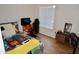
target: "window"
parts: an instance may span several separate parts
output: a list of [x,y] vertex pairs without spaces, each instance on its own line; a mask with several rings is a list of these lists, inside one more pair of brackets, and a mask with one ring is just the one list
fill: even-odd
[[40,26],[45,28],[52,29],[53,29],[54,18],[55,14],[55,6],[41,6],[39,10],[39,14]]

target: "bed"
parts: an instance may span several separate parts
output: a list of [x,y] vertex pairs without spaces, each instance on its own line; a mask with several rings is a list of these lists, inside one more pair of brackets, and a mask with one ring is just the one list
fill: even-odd
[[[28,42],[23,41],[25,42],[19,45],[16,45],[16,47],[9,50],[5,50],[7,51],[4,53],[9,54],[26,54],[30,52],[30,50],[32,54],[33,53],[34,55],[35,51],[42,49],[40,48],[41,46],[40,45],[40,41],[36,38],[30,37],[32,38],[28,38],[26,41],[28,40]],[[14,36],[19,37],[17,36],[16,36],[17,32],[16,31],[17,27],[16,29],[17,22],[11,22],[7,23],[2,23],[1,22],[0,27],[3,26],[5,29],[6,30],[2,33],[3,37],[3,42],[6,38],[7,39],[9,40],[12,38],[13,39],[12,35],[13,36]],[[5,43],[4,41],[4,45],[5,47]],[[10,38],[10,39],[8,39],[8,38]],[[19,39],[20,39],[21,38],[19,38]],[[9,42],[8,43],[9,45]]]
[[27,54],[28,52],[33,51],[31,50],[39,46],[40,44],[40,43],[37,39],[33,38],[31,40],[24,44],[19,46],[20,47],[15,48],[12,50],[6,52],[6,54]]

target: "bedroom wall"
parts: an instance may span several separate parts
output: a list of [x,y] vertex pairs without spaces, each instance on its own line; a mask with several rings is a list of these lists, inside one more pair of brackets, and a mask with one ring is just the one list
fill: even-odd
[[[55,29],[51,30],[45,28],[41,28],[40,32],[46,35],[53,37],[55,37],[55,32],[59,30],[62,30],[62,32],[64,28],[64,24],[67,22],[68,22],[72,23],[73,27],[72,28],[72,32],[78,33],[76,34],[79,35],[78,30],[79,32],[79,27],[78,29],[79,23],[78,24],[79,20],[79,5],[56,5],[56,9],[55,12],[56,10],[55,15],[54,23],[53,26],[54,24],[54,28]],[[6,5],[0,5],[0,23],[4,22],[15,21],[19,21],[21,17],[27,17],[27,16],[31,17],[31,20],[35,19],[33,18],[38,18],[39,16],[39,7],[44,5],[8,5],[4,4]],[[18,29],[22,30],[21,26],[20,25],[20,21],[19,24],[20,28]],[[46,6],[45,4],[44,6]]]
[[62,30],[63,31],[65,23],[68,22],[68,23],[72,23],[72,30],[70,31],[77,33],[75,34],[79,35],[79,27],[78,29],[79,23],[79,5],[74,5],[76,4],[72,5],[57,5],[56,11],[55,22],[55,31],[60,30]]
[[10,4],[12,5],[4,4],[2,5],[0,5],[0,22],[13,21],[19,20],[21,17],[31,17],[31,19],[34,19],[35,17],[35,12],[36,8],[35,10],[35,5],[23,5],[19,4],[21,5],[17,4],[14,5]]
[[[73,4],[69,5],[56,5],[55,15],[54,24],[54,28],[55,29],[51,30],[45,28],[41,28],[40,32],[46,35],[53,37],[55,37],[55,32],[59,31],[57,30],[62,30],[63,31],[65,23],[68,22],[68,23],[72,23],[72,30],[70,31],[75,32],[78,36],[79,34],[79,27],[78,29],[79,23],[79,5],[74,5],[76,4],[72,5]],[[39,7],[42,6],[48,6],[46,5],[38,5],[37,8],[37,12],[39,12]],[[39,18],[39,13],[37,13],[37,14]]]
[[[7,4],[2,4],[4,5],[0,5],[0,23],[9,22],[19,21],[21,17],[30,17],[32,21],[36,18],[36,5],[30,5],[24,4],[26,5],[22,4],[24,5],[20,4],[14,4],[16,5],[10,4],[11,5]],[[20,28],[19,26],[20,31],[22,31],[22,29],[20,25],[20,21],[19,24]]]

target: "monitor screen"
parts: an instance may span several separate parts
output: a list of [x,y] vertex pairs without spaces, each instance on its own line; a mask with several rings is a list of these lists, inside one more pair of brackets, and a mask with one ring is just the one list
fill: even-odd
[[21,18],[21,25],[24,26],[22,25],[27,25],[31,23],[31,22],[30,18]]

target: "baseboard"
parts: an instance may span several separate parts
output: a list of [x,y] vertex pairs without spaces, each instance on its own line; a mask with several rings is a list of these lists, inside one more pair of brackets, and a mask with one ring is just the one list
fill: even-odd
[[52,37],[44,34],[42,33],[37,34],[39,35],[40,34],[48,37],[54,39],[53,35]]

